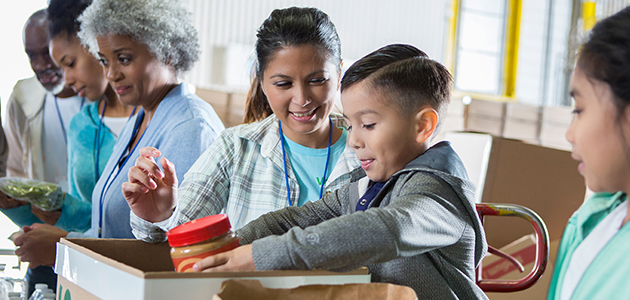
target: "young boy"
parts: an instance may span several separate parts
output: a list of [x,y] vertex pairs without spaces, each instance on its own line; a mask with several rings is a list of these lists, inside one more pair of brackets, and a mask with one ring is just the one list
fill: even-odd
[[231,270],[318,269],[345,271],[367,265],[374,282],[388,282],[412,287],[420,299],[487,299],[475,282],[474,270],[486,253],[485,235],[474,206],[473,184],[469,181],[463,164],[448,142],[442,142],[430,147],[430,138],[436,134],[440,118],[449,102],[452,78],[444,66],[428,58],[422,51],[407,45],[390,45],[373,52],[352,65],[342,79],[342,103],[349,128],[348,144],[353,147],[361,163],[361,169],[354,170],[351,183],[315,202],[299,207],[290,207],[264,215],[237,231],[243,246],[231,251],[204,259],[195,265],[196,270],[218,271]]

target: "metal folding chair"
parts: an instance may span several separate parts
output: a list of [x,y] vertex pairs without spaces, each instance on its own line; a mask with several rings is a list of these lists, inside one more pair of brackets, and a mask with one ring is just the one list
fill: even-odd
[[[483,225],[485,216],[514,216],[523,218],[529,221],[534,228],[536,239],[536,253],[534,267],[526,276],[519,280],[508,280],[482,279],[482,268],[481,264],[477,269],[476,280],[478,286],[485,292],[513,292],[523,290],[529,288],[537,282],[543,274],[547,264],[549,256],[549,238],[546,226],[542,219],[533,211],[523,206],[511,204],[497,204],[483,203],[475,205]],[[493,247],[489,246],[488,252],[507,260],[513,264],[522,272],[524,272],[524,267],[517,259]]]

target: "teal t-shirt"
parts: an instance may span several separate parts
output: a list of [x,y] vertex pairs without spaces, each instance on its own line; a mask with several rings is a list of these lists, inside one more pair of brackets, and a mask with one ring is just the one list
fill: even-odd
[[[303,146],[292,141],[284,136],[286,152],[291,164],[293,171],[297,178],[300,190],[298,202],[298,206],[301,206],[308,201],[315,201],[320,199],[320,189],[328,152],[328,148],[319,149],[315,149]],[[328,167],[326,171],[326,177],[328,179],[339,158],[345,149],[347,134],[345,128],[339,128],[343,131],[341,137],[331,147],[330,158],[328,162]]]

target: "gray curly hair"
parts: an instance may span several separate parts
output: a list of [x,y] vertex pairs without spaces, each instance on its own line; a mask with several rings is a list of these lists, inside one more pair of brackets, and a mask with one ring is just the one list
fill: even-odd
[[82,23],[78,34],[81,41],[99,59],[96,37],[112,34],[129,36],[135,40],[147,46],[149,51],[154,54],[161,63],[171,65],[177,74],[190,70],[199,57],[198,33],[192,24],[190,14],[181,4],[179,0],[95,0],[77,19]]

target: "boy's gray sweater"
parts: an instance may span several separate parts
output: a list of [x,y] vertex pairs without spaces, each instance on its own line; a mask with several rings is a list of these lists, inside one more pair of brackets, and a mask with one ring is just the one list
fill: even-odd
[[351,183],[315,202],[307,203],[301,207],[290,207],[264,215],[237,231],[243,245],[252,243],[254,264],[258,270],[286,269],[323,269],[337,271],[347,271],[363,266],[368,266],[373,282],[386,282],[413,287],[420,299],[488,299],[475,282],[474,270],[486,253],[487,245],[484,232],[475,209],[473,184],[469,181],[463,164],[448,142],[441,142],[432,147],[390,178],[365,212],[355,212],[356,204],[359,199],[357,180],[366,175],[360,168],[354,171]]

